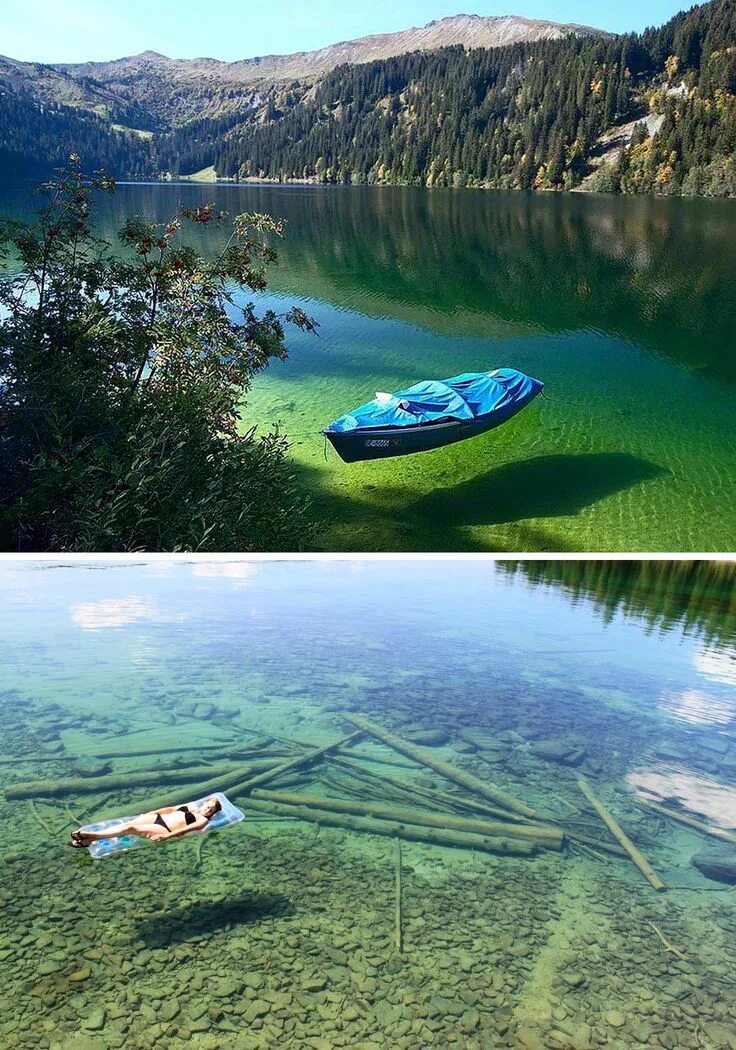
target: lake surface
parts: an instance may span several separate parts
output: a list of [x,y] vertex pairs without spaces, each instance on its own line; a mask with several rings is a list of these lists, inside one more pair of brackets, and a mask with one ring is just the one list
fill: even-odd
[[[0,802],[0,961],[5,972],[0,1045],[21,1050],[140,1048],[372,1047],[557,1050],[733,1047],[736,916],[731,888],[702,875],[691,861],[705,850],[733,859],[736,847],[698,834],[637,804],[635,797],[656,797],[726,830],[736,824],[736,605],[733,565],[575,563],[166,561],[44,563],[0,562],[0,776],[3,789],[26,780],[56,781],[85,772],[88,784],[52,798],[33,787],[31,800]],[[532,807],[588,843],[521,857],[407,841],[402,842],[402,952],[396,948],[395,843],[387,837],[271,816],[239,798],[247,819],[233,829],[97,861],[64,845],[71,827],[105,813],[136,814],[165,791],[190,800],[189,785],[165,786],[175,771],[196,765],[200,779],[237,748],[294,756],[297,742],[323,745],[348,731],[343,712],[359,712],[399,735],[427,733],[425,749]],[[469,796],[436,773],[368,740],[349,750],[361,778],[332,759],[274,782],[275,789],[349,799],[410,788]],[[629,860],[606,852],[613,841],[576,786],[581,775],[623,825],[670,888],[657,894]],[[88,779],[106,765],[119,779],[116,787]],[[551,746],[573,751],[573,763],[551,759]],[[130,787],[131,774],[149,778],[146,786]]]
[[[386,187],[208,186],[159,184],[120,186],[115,199],[102,203],[101,226],[111,237],[129,212],[167,219],[182,200],[191,205],[211,200],[230,214],[256,210],[284,217],[288,227],[264,302],[281,310],[296,303],[320,320],[320,337],[289,336],[290,358],[258,379],[247,410],[247,422],[279,422],[294,442],[293,460],[326,525],[317,545],[323,550],[636,551],[728,551],[736,548],[736,344],[736,207],[732,202],[547,195],[534,196]],[[545,381],[549,402],[539,400],[507,425],[485,436],[428,454],[346,466],[323,444],[322,426],[383,390],[393,390],[416,381],[500,366],[514,366]],[[30,200],[27,186],[0,190],[0,209],[26,213]],[[213,251],[224,233],[209,229],[197,232],[202,250]]]

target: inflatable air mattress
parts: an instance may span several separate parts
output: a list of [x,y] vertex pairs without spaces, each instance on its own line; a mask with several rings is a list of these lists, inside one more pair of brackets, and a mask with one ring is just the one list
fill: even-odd
[[[139,817],[121,817],[84,826],[80,830],[84,832],[94,832],[109,831],[111,836],[93,842],[87,850],[94,859],[98,860],[116,853],[131,850],[150,843],[149,840],[132,835],[116,836],[115,829],[123,827]],[[210,830],[217,830],[244,820],[244,814],[229,801],[224,794],[215,792],[189,805],[200,805],[208,798],[217,797],[223,808],[211,819],[206,828],[192,834],[203,834]]]

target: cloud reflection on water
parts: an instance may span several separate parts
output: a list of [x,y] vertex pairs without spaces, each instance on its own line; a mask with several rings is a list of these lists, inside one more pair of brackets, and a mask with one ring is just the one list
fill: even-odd
[[228,579],[235,581],[234,586],[245,586],[258,573],[258,565],[251,561],[217,561],[197,562],[192,565],[192,573],[195,578]]
[[728,785],[714,778],[692,770],[660,764],[648,770],[632,770],[627,777],[627,782],[640,794],[658,801],[673,798],[680,800],[686,810],[696,816],[701,816],[721,827],[733,829],[736,825],[736,785]]
[[95,602],[83,602],[70,605],[69,610],[72,621],[84,630],[97,630],[122,627],[131,624],[154,619],[156,615],[156,603],[152,600],[147,600],[137,596],[129,596],[121,599],[105,599]]
[[689,689],[682,691],[666,691],[659,698],[657,706],[678,720],[701,725],[727,725],[736,720],[736,694],[733,698],[716,697],[702,689]]
[[707,677],[729,685],[736,685],[736,651],[732,648],[726,648],[716,649],[711,648],[697,651],[693,655],[693,664],[696,669]]

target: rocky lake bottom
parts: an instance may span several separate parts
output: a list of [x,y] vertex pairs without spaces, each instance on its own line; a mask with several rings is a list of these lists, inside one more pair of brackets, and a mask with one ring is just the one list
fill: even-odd
[[[610,767],[600,793],[667,881],[681,887],[657,895],[627,859],[573,849],[519,858],[405,842],[402,854],[403,951],[394,946],[394,854],[391,840],[250,812],[244,823],[200,840],[160,846],[98,862],[63,848],[74,814],[89,812],[90,796],[2,805],[3,862],[0,957],[7,979],[0,1029],[2,1046],[56,1050],[100,1050],[111,1047],[306,1047],[413,1048],[423,1046],[557,1048],[736,1047],[732,1005],[736,977],[736,899],[727,887],[703,878],[687,861],[705,843],[700,836],[642,810],[612,782]],[[600,783],[603,761],[588,743],[581,763],[573,767],[534,757],[534,738],[492,725],[474,731],[445,719],[446,746],[431,749],[457,766],[543,802],[547,811],[574,818],[603,840],[574,783],[579,772]],[[353,750],[379,760],[362,764],[432,789],[448,787],[435,775],[391,757],[387,749],[365,744]],[[330,759],[302,776],[298,788],[334,797]],[[321,743],[344,732],[338,715],[324,713],[317,723]],[[147,797],[139,788],[114,799],[128,813]],[[32,776],[69,776],[68,764],[50,761]],[[706,769],[716,757],[703,752]],[[14,780],[27,772],[14,766]]]

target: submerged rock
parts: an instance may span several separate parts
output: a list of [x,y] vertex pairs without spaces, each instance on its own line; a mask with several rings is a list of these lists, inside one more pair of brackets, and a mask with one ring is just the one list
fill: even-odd
[[577,765],[584,759],[586,753],[584,749],[563,739],[536,742],[530,746],[530,751],[534,756],[544,760],[572,766]]
[[407,731],[403,734],[406,740],[418,746],[430,747],[443,746],[449,742],[450,738],[449,734],[441,728],[427,729],[420,728]]
[[720,1047],[727,1047],[731,1050],[736,1047],[736,1025],[722,1021],[712,1021],[708,1020],[701,1022],[701,1027],[704,1034],[707,1038],[711,1040],[712,1045]]
[[704,850],[692,857],[692,863],[702,874],[713,880],[736,885],[736,853],[723,853],[717,850]]
[[170,1021],[177,1017],[181,1009],[179,1000],[175,998],[171,998],[164,1001],[158,1011],[159,1018],[163,1021]]
[[248,1007],[244,1015],[244,1019],[247,1023],[251,1023],[257,1019],[266,1015],[270,1012],[271,1004],[262,999],[255,999]]
[[315,977],[306,979],[302,983],[303,990],[309,992],[315,992],[323,990],[326,986],[327,982],[325,977]]
[[571,1050],[588,1050],[594,1045],[591,1026],[587,1022],[583,1021],[577,1025],[571,1036],[570,1043]]
[[73,775],[80,777],[95,777],[109,774],[112,770],[112,764],[108,761],[100,759],[92,759],[86,758],[75,761],[73,768]]
[[478,749],[474,744],[465,740],[458,740],[453,745],[454,750],[461,754],[475,754]]
[[546,1043],[542,1033],[536,1028],[527,1025],[523,1025],[518,1028],[516,1032],[516,1038],[519,1046],[527,1050],[546,1050]]
[[87,1017],[82,1019],[81,1026],[88,1031],[98,1031],[104,1027],[106,1014],[104,1008],[96,1008],[91,1011]]
[[485,731],[476,729],[462,729],[457,733],[461,739],[471,745],[476,749],[497,751],[498,750],[505,750],[507,744],[497,739],[496,735]]

